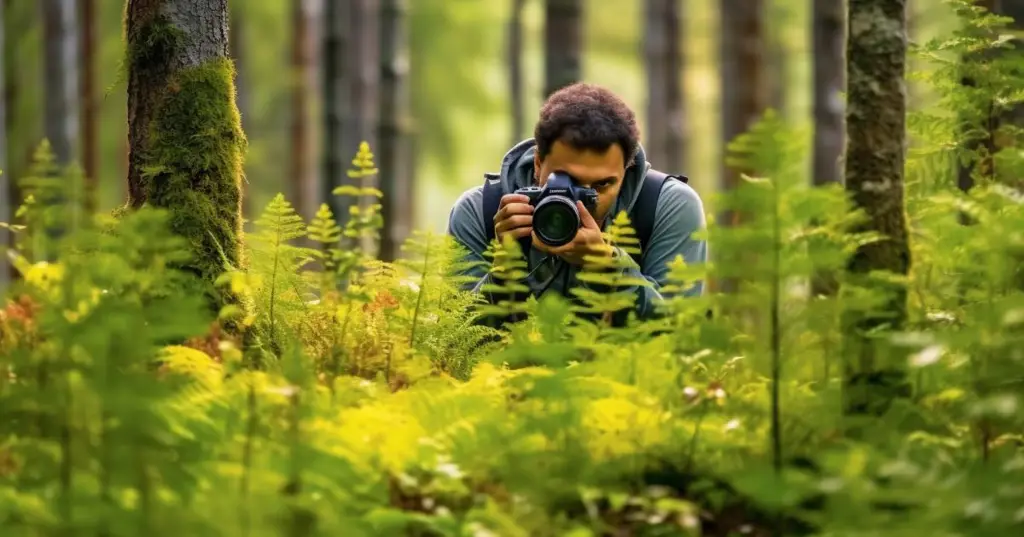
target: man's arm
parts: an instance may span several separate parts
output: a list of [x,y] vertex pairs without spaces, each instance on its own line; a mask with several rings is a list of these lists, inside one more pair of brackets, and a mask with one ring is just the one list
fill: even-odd
[[491,260],[483,256],[488,247],[487,232],[483,225],[482,206],[483,196],[481,187],[476,187],[467,191],[461,195],[454,205],[450,213],[446,232],[459,244],[466,249],[467,253],[463,260],[474,265],[459,274],[472,279],[461,286],[463,290],[471,290],[478,293],[482,286],[490,282],[490,277],[488,269]]
[[[698,194],[688,185],[679,181],[669,180],[664,186],[658,199],[651,236],[642,257],[642,267],[638,266],[626,252],[618,248],[615,255],[624,259],[628,266],[624,273],[633,277],[646,279],[652,285],[648,287],[640,286],[633,288],[637,295],[636,312],[640,319],[654,317],[658,303],[669,297],[664,295],[663,287],[668,283],[669,263],[680,255],[688,265],[703,264],[707,259],[706,240],[695,238],[694,234],[706,227],[706,220],[703,204]],[[704,284],[701,280],[683,292],[683,296],[700,296],[703,292]],[[599,286],[582,284],[592,289]]]

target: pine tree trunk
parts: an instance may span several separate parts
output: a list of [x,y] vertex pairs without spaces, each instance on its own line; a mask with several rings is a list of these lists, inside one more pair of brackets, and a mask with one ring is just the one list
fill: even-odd
[[682,25],[681,0],[645,0],[644,7],[645,20],[643,33],[645,66],[647,75],[647,132],[645,150],[652,165],[668,172],[683,173],[686,147],[685,115],[682,85],[683,69],[681,29]]
[[311,219],[317,210],[315,176],[313,172],[313,161],[310,113],[310,90],[313,84],[312,72],[313,68],[313,43],[310,28],[310,0],[292,0],[292,122],[291,141],[292,145],[291,182],[293,189],[291,197],[297,213],[307,219]]
[[582,0],[545,0],[544,58],[545,62],[544,96],[549,96],[559,89],[582,79],[583,15]]
[[81,49],[81,73],[82,137],[83,169],[85,177],[85,210],[90,214],[97,209],[99,192],[99,133],[98,112],[99,102],[97,94],[95,69],[98,41],[97,30],[97,7],[96,0],[81,0],[81,26],[82,30]]
[[409,171],[404,167],[409,163],[408,154],[409,148],[406,124],[409,104],[408,90],[407,9],[406,0],[382,0],[381,8],[380,45],[380,108],[377,138],[378,148],[379,188],[383,194],[381,213],[384,225],[381,235],[379,257],[385,261],[393,261],[399,256],[401,245],[411,232],[414,219],[413,192],[414,186],[410,180]]
[[[768,106],[765,67],[764,5],[762,0],[720,0],[721,27],[720,32],[721,131],[723,156],[727,144],[753,126],[762,116]],[[726,165],[724,156],[721,160],[722,190],[732,190],[739,184],[742,171]],[[738,225],[738,216],[731,211],[724,211],[720,219],[722,225]]]
[[336,221],[343,223],[348,212],[342,212],[342,207],[348,207],[333,192],[334,188],[341,185],[345,172],[345,163],[351,160],[345,152],[347,148],[343,145],[343,130],[346,99],[345,92],[347,76],[346,69],[346,51],[350,47],[347,30],[348,10],[337,2],[326,1],[322,16],[324,26],[321,37],[321,62],[322,134],[323,139],[321,148],[322,162],[320,200],[328,205]]
[[[842,182],[841,158],[845,141],[843,93],[844,89],[845,9],[842,1],[832,0],[814,0],[812,8],[812,60],[813,96],[812,103],[814,123],[812,166],[812,184],[822,186]],[[830,274],[817,274],[812,280],[812,295],[832,295],[837,291],[838,281]]]
[[[721,190],[727,192],[738,187],[743,173],[756,174],[755,170],[745,169],[726,163],[727,146],[738,136],[748,131],[764,114],[768,106],[767,81],[765,63],[764,0],[722,0],[719,4],[721,25],[719,31],[720,46],[721,130],[720,162]],[[734,293],[739,290],[740,282],[736,277],[725,277],[711,285],[723,293]],[[737,211],[726,209],[721,211],[718,220],[721,226],[738,226],[741,222],[741,216]],[[745,255],[757,255],[756,251]]]
[[846,111],[847,147],[845,162],[845,186],[856,207],[866,213],[868,221],[861,229],[879,233],[884,239],[860,247],[852,257],[849,269],[856,282],[886,296],[885,304],[872,311],[847,310],[844,342],[847,372],[845,391],[847,413],[878,415],[887,409],[893,400],[907,392],[901,355],[895,349],[889,356],[883,343],[868,339],[866,332],[884,325],[895,330],[902,329],[907,317],[906,287],[868,279],[870,271],[888,271],[902,277],[908,274],[911,262],[904,202],[905,131],[906,92],[905,79],[906,49],[905,0],[849,0],[847,55],[848,102]]
[[45,61],[44,90],[46,94],[45,103],[45,135],[50,144],[57,162],[62,165],[69,165],[78,156],[79,128],[78,80],[77,76],[78,56],[77,22],[75,0],[43,0],[39,4],[43,21],[43,38]]
[[510,144],[514,145],[525,137],[525,102],[522,61],[523,47],[523,11],[527,0],[513,0],[510,17],[507,28],[507,57],[509,72],[509,96],[511,107],[511,135]]
[[764,27],[765,37],[765,82],[767,94],[767,106],[775,110],[781,118],[787,115],[787,90],[786,86],[788,66],[787,49],[785,39],[789,16],[789,7],[786,0],[765,0],[765,23]]
[[128,177],[129,207],[138,208],[146,204],[170,211],[172,230],[189,241],[193,258],[185,268],[196,276],[196,290],[207,294],[215,311],[230,299],[218,296],[212,284],[226,264],[241,267],[241,182],[242,162],[246,144],[235,99],[234,72],[228,49],[229,18],[227,0],[129,0],[126,19],[128,58],[128,105],[130,156]]

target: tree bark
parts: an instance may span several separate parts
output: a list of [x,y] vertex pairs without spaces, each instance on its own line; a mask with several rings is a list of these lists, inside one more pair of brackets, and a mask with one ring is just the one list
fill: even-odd
[[380,242],[379,257],[385,261],[393,261],[398,257],[401,245],[411,232],[414,219],[413,185],[407,168],[409,147],[407,123],[409,106],[408,84],[409,62],[407,46],[407,5],[405,0],[382,0],[381,8],[380,45],[380,107],[378,128],[379,186],[383,196],[381,203],[381,214],[384,224]]
[[[721,27],[720,32],[721,131],[722,141],[721,175],[723,191],[730,191],[739,185],[742,170],[735,169],[725,163],[726,146],[734,139],[748,130],[761,118],[767,107],[767,94],[765,70],[764,5],[762,0],[720,0]],[[739,223],[737,214],[728,210],[723,212],[719,220],[722,225],[735,225]]]
[[681,0],[644,0],[645,21],[643,35],[645,65],[647,76],[647,131],[645,151],[652,165],[668,172],[682,173],[685,159],[686,143],[686,117],[684,105],[682,84],[683,68],[681,26],[682,28]]
[[544,96],[549,96],[559,89],[581,80],[582,76],[583,18],[583,9],[582,0],[545,0],[544,58],[545,62]]
[[509,72],[509,88],[511,123],[511,135],[510,144],[514,145],[525,137],[525,104],[524,100],[522,56],[523,52],[523,11],[527,0],[513,0],[510,17],[507,27],[507,37],[506,50]]
[[342,201],[333,194],[333,189],[341,185],[347,160],[343,140],[343,132],[346,98],[346,51],[350,46],[347,33],[347,10],[338,3],[329,1],[325,3],[322,17],[324,28],[322,32],[321,53],[321,93],[323,101],[322,118],[323,139],[321,153],[322,157],[321,188],[320,197],[323,203],[327,204],[337,222],[343,222],[346,215],[342,213]]
[[78,69],[77,13],[74,0],[44,0],[39,3],[43,20],[45,67],[44,75],[45,107],[45,133],[58,164],[66,166],[77,158],[79,137]]
[[292,196],[296,212],[308,220],[314,216],[317,208],[316,190],[311,139],[310,103],[311,103],[310,91],[313,84],[313,43],[310,28],[310,0],[292,0],[292,114],[291,137],[292,151],[291,174]]
[[868,339],[867,331],[886,326],[897,331],[907,319],[907,292],[905,286],[868,280],[870,271],[887,271],[903,277],[909,273],[911,262],[904,202],[904,184],[906,104],[905,68],[907,43],[905,19],[905,0],[849,0],[846,47],[848,96],[846,113],[847,145],[845,164],[846,189],[856,207],[866,213],[868,221],[857,230],[879,232],[882,240],[862,246],[853,254],[849,268],[854,281],[886,296],[884,305],[869,311],[851,309],[847,311],[844,343],[846,355],[846,411],[852,414],[881,415],[894,399],[907,393],[903,367],[898,356],[886,358],[883,345]]
[[813,82],[813,107],[814,127],[812,177],[812,185],[826,185],[842,182],[842,170],[840,160],[845,142],[843,93],[845,82],[844,53],[845,45],[844,6],[842,0],[814,0],[812,16]]
[[99,191],[99,133],[98,112],[99,102],[97,97],[95,67],[96,62],[97,38],[96,30],[98,22],[96,0],[81,0],[81,26],[82,30],[81,47],[81,92],[82,116],[81,123],[83,163],[85,194],[84,204],[86,212],[90,214],[97,210]]
[[189,242],[192,259],[184,268],[195,275],[196,290],[207,294],[215,311],[229,299],[219,295],[211,284],[224,270],[224,263],[241,267],[241,182],[242,162],[246,144],[235,99],[234,72],[228,49],[228,0],[129,0],[126,19],[128,55],[128,107],[130,154],[128,184],[130,209],[149,205],[169,210],[172,230]]

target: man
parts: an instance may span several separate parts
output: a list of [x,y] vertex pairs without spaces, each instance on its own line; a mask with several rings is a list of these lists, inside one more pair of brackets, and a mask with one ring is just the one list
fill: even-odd
[[[611,91],[591,84],[577,83],[552,94],[542,107],[533,138],[519,143],[506,153],[495,181],[468,190],[457,200],[449,216],[448,233],[470,252],[468,261],[489,261],[484,255],[492,236],[500,241],[506,234],[528,245],[528,285],[535,296],[554,291],[571,298],[570,290],[575,286],[596,287],[576,279],[585,256],[599,254],[617,256],[628,261],[627,275],[646,279],[654,285],[633,287],[637,297],[635,311],[640,319],[653,317],[667,279],[668,264],[680,254],[688,265],[706,262],[707,246],[693,235],[705,225],[704,205],[696,192],[678,177],[655,173],[645,158],[634,113]],[[552,172],[563,172],[572,177],[578,186],[594,188],[599,198],[593,215],[581,203],[577,204],[582,225],[572,242],[554,248],[540,241],[532,227],[533,207],[526,196],[513,193],[518,187],[543,186]],[[649,237],[643,237],[642,254],[636,258],[618,248],[604,247],[603,228],[621,211],[626,211],[633,222],[647,218]],[[470,272],[475,281],[468,287],[478,292],[491,280],[485,265]],[[685,292],[688,297],[703,293],[703,282],[698,282]],[[642,188],[650,179],[661,178],[652,187]],[[488,204],[488,189],[494,189],[490,199],[498,202]]]

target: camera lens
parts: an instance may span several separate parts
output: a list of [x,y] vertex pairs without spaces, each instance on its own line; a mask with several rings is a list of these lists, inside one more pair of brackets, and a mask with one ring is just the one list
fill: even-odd
[[576,207],[560,196],[554,196],[545,199],[536,207],[533,217],[533,227],[539,238],[544,243],[554,247],[560,246],[572,241],[580,225],[580,220]]

